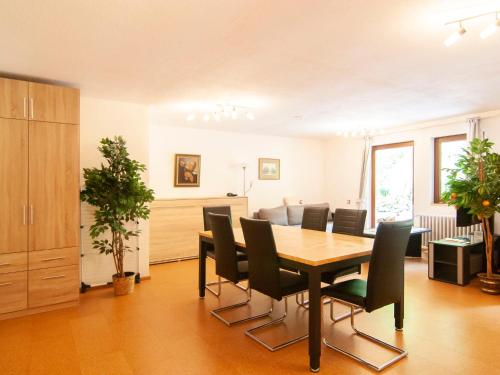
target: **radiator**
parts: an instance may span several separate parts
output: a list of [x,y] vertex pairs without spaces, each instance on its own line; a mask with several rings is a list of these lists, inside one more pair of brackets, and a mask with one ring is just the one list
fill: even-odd
[[444,216],[422,215],[416,215],[415,220],[415,226],[418,227],[430,228],[432,232],[423,234],[422,239],[422,246],[427,247],[429,241],[442,239],[447,237],[464,236],[468,235],[475,231],[481,230],[481,225],[478,224],[467,227],[456,227],[456,216]]

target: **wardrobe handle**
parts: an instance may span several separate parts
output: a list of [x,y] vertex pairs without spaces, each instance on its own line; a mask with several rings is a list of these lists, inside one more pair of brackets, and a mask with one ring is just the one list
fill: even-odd
[[66,276],[64,275],[56,275],[58,276],[53,276],[43,277],[40,279],[45,280],[54,279],[63,278]]
[[34,101],[33,97],[30,97],[30,119],[34,119]]
[[56,257],[43,259],[41,261],[43,262],[52,261],[64,259],[67,257],[61,256],[60,257]]
[[33,225],[34,223],[34,209],[33,205],[30,205],[30,225]]
[[8,282],[6,283],[0,283],[0,287],[5,286],[6,286],[12,285],[12,282]]
[[27,118],[27,97],[23,97],[23,117],[26,118]]
[[23,205],[22,209],[23,211],[23,225],[26,225],[27,223],[27,218],[26,209],[27,209],[26,205]]

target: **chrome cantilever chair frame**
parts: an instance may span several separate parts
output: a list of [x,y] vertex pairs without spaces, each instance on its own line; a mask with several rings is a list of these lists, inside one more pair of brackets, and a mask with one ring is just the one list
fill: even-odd
[[[262,345],[270,351],[273,352],[288,346],[305,339],[310,335],[307,334],[291,339],[283,343],[273,346],[270,345],[263,340],[253,334],[257,330],[271,326],[277,324],[282,323],[286,317],[288,313],[288,296],[283,297],[285,305],[285,310],[282,316],[264,324],[253,328],[245,332],[246,335],[257,342]],[[271,306],[268,315],[272,313],[274,309],[274,299],[270,297],[271,301]]]
[[[380,340],[357,329],[354,324],[354,312],[355,308],[360,308],[359,306],[345,302],[346,301],[334,300],[340,303],[345,305],[350,306],[351,312],[349,315],[351,319],[351,327],[356,335],[358,335],[377,344],[378,345],[387,348],[399,354],[386,362],[379,366],[341,348],[327,341],[326,338],[323,338],[323,342],[326,346],[343,354],[379,372],[396,362],[407,356],[409,354],[406,350],[399,348]],[[330,315],[333,321],[333,302],[330,309]],[[335,319],[334,322],[335,325]]]
[[[244,291],[245,291],[249,288],[244,287],[239,284],[235,284],[228,280],[223,280],[219,275],[218,277],[218,281],[214,281],[212,282],[206,283],[205,288],[207,290],[217,297],[220,297],[221,293],[222,284],[231,283],[238,288]],[[208,286],[213,286],[211,285],[217,285],[217,292]]]
[[[324,305],[329,304],[330,304],[330,316],[331,320],[335,323],[343,320],[350,317],[351,315],[351,311],[349,311],[343,314],[337,315],[339,316],[334,316],[333,312],[334,308],[333,309],[334,300],[331,298],[327,297],[322,299]],[[299,299],[299,294],[296,295],[296,303],[301,307],[306,308],[304,309],[309,309],[309,301],[304,299],[304,292],[300,294],[301,298],[300,302]],[[354,310],[354,314],[356,314],[360,313],[364,311],[363,308],[357,306]]]
[[251,299],[251,288],[247,286],[246,290],[242,285],[232,283],[237,287],[245,291],[247,295],[247,299],[245,301],[231,305],[218,308],[211,311],[211,314],[215,317],[220,320],[228,326],[230,326],[241,323],[265,317],[271,315],[272,309],[265,313],[253,316],[248,317],[234,321],[229,321],[220,315],[221,312],[230,310],[247,305]]

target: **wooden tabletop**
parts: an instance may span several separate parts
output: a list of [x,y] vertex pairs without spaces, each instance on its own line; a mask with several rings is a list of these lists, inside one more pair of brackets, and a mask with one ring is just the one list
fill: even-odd
[[[355,258],[363,256],[370,255],[373,247],[373,239],[369,238],[303,229],[297,227],[273,225],[273,229],[278,255],[281,258],[287,259],[314,266],[337,262],[342,260]],[[245,247],[244,236],[241,228],[234,228],[235,241],[238,246]],[[201,231],[198,235],[211,239],[212,235],[211,231]]]

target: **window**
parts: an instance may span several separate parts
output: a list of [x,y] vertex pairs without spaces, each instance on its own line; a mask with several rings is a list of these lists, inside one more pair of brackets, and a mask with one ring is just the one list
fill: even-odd
[[454,168],[459,155],[461,154],[462,150],[467,145],[465,134],[456,135],[434,138],[434,203],[442,203],[441,194],[445,189],[448,178],[448,172],[442,169],[450,168]]
[[407,220],[413,218],[413,141],[377,146],[373,146],[372,150],[371,203],[371,220],[372,226],[381,221]]

